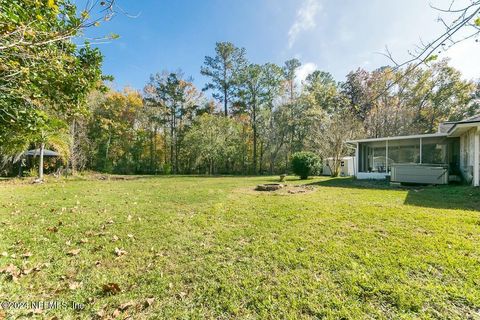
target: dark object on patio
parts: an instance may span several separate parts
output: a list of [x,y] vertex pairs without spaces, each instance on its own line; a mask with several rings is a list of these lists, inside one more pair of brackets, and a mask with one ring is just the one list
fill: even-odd
[[255,190],[258,191],[275,191],[285,187],[285,185],[281,184],[261,184],[263,185],[258,185]]

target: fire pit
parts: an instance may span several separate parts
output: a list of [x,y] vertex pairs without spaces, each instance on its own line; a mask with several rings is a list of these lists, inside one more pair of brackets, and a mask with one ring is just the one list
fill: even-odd
[[285,187],[285,185],[281,184],[260,184],[262,185],[257,185],[256,189],[254,190],[259,191],[275,191]]

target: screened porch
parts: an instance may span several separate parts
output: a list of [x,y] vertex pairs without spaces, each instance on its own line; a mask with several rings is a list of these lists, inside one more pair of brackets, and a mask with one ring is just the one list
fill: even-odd
[[460,157],[460,142],[458,138],[448,138],[444,136],[423,135],[425,136],[407,137],[400,137],[381,139],[374,139],[358,142],[357,152],[358,166],[358,173],[368,173],[380,177],[391,173],[392,166],[399,164],[423,165],[436,166],[448,166],[448,172],[455,174],[459,171]]

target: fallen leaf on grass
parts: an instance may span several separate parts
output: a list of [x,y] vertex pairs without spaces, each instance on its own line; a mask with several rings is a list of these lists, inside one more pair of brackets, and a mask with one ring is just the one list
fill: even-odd
[[118,241],[119,239],[119,237],[115,235],[112,237],[112,242]]
[[83,238],[81,239],[80,239],[79,243],[83,244],[88,243],[88,239],[87,238]]
[[7,252],[3,252],[0,254],[4,257],[8,257],[8,253]]
[[73,282],[69,284],[69,289],[71,290],[75,290],[79,288],[82,284],[81,282]]
[[99,319],[105,319],[106,313],[104,309],[100,310],[95,314],[96,317],[94,318]]
[[74,250],[71,250],[66,254],[70,256],[74,256],[78,255],[81,250],[82,249],[72,249]]
[[91,249],[91,252],[95,253],[96,252],[102,251],[103,250],[103,246],[102,245],[98,245],[94,247]]
[[125,303],[124,303],[119,306],[118,309],[123,312],[129,308],[135,305],[134,304],[132,301],[130,301]]
[[32,271],[33,273],[33,268],[29,268],[31,269],[25,269],[21,272],[26,275],[27,275],[31,273]]
[[84,232],[84,235],[88,237],[96,235],[95,234],[95,232],[91,230],[87,230],[89,231]]
[[94,319],[107,320],[108,320],[115,319],[107,313],[107,305],[103,305],[100,310],[96,312]]
[[119,317],[121,313],[122,312],[118,309],[115,309],[113,313],[112,312],[112,316],[114,319]]
[[0,270],[0,274],[5,274],[9,280],[16,281],[20,277],[22,272],[21,271],[18,267],[12,264],[9,264],[9,265],[1,269]]
[[51,227],[49,227],[48,226],[47,231],[54,233],[58,232],[58,228],[55,226]]
[[32,268],[22,270],[22,274],[27,275],[33,272],[37,272],[41,271],[41,267],[37,265],[38,266],[36,266]]
[[30,311],[25,315],[28,317],[33,317],[34,315],[38,315],[43,313],[43,309],[35,309],[31,311]]
[[127,251],[126,251],[122,249],[116,248],[115,247],[114,252],[117,257],[119,257],[123,255],[127,254]]
[[21,257],[26,259],[32,256],[32,253],[31,252],[27,252],[23,254],[22,253]]
[[150,307],[152,304],[153,306],[153,304],[155,300],[155,298],[151,297],[152,298],[147,298],[143,304],[143,307],[144,309]]
[[181,300],[183,300],[187,295],[187,293],[183,292],[179,292],[177,295],[177,297]]
[[113,295],[121,292],[121,290],[118,284],[116,283],[109,283],[102,285],[102,292],[105,294],[109,294]]
[[[131,307],[135,305],[131,300],[130,302],[129,302],[122,304],[116,309],[114,311],[112,314],[113,318],[118,318],[122,312],[124,312]],[[126,319],[130,319],[130,317],[126,317],[128,318],[123,318]]]

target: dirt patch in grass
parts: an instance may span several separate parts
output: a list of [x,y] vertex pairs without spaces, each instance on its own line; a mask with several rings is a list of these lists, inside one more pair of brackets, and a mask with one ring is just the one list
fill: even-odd
[[232,191],[235,193],[249,194],[256,195],[282,195],[287,196],[303,194],[308,194],[314,192],[316,188],[314,186],[304,185],[286,185],[278,190],[272,191],[262,191],[256,190],[256,187],[248,187],[238,188]]

